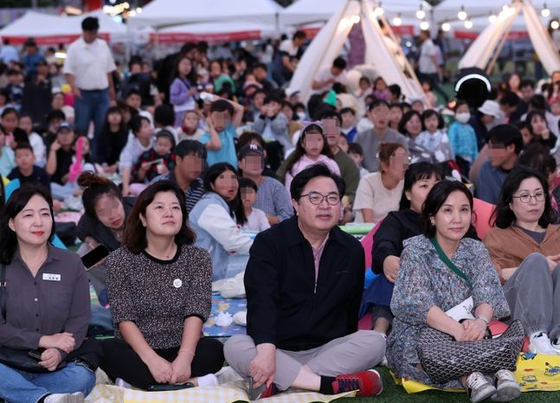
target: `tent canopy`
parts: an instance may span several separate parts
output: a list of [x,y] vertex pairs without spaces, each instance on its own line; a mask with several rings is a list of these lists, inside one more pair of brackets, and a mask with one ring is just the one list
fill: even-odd
[[540,20],[535,8],[529,3],[516,2],[512,8],[508,12],[504,12],[500,14],[496,23],[489,24],[487,28],[480,34],[459,62],[459,69],[474,67],[485,69],[491,66],[491,61],[495,54],[501,43],[506,40],[516,19],[522,13],[528,33],[536,53],[548,74],[560,69],[560,56],[547,30]]
[[101,12],[94,12],[85,14],[78,16],[67,17],[28,11],[27,13],[12,23],[0,30],[0,37],[10,39],[13,44],[23,44],[28,38],[32,37],[40,45],[56,45],[60,43],[68,44],[72,42],[82,35],[81,23],[84,18],[89,16],[98,17],[100,26],[99,35],[105,39],[115,41],[125,41],[127,37],[127,30],[124,25],[113,20],[112,18]]
[[182,43],[192,41],[206,41],[210,43],[248,40],[251,39],[263,39],[275,37],[275,30],[269,25],[250,22],[236,21],[234,22],[210,23],[187,24],[164,28],[155,33],[151,33],[152,40],[162,43]]
[[157,29],[170,26],[191,23],[226,21],[251,21],[275,27],[277,15],[282,8],[272,0],[211,0],[207,1],[193,0],[154,0],[145,7],[141,13],[129,19],[128,24],[135,27],[144,26],[151,26]]

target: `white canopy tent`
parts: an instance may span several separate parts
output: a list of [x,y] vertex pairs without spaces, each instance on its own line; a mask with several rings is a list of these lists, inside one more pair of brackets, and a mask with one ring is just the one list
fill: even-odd
[[196,0],[154,0],[143,8],[142,12],[128,20],[129,25],[135,27],[150,26],[156,29],[182,24],[193,23],[227,21],[250,21],[275,27],[277,26],[277,17],[281,7],[272,0],[208,0],[204,1]]
[[288,89],[288,93],[299,91],[302,99],[307,100],[311,91],[311,85],[318,71],[325,67],[331,66],[334,59],[339,55],[354,23],[362,23],[366,45],[365,63],[373,66],[378,74],[383,77],[388,84],[398,84],[401,88],[404,95],[410,98],[420,98],[423,94],[421,87],[411,68],[407,68],[411,78],[407,77],[400,66],[396,55],[390,48],[388,38],[384,36],[373,11],[373,3],[369,0],[349,0],[344,2],[340,8],[320,31],[307,49],[297,67]]
[[512,7],[500,14],[496,23],[490,24],[477,38],[459,62],[459,68],[477,67],[481,69],[485,69],[491,67],[510,31],[518,15],[522,13],[528,33],[536,53],[548,74],[560,69],[560,56],[549,34],[545,27],[541,22],[535,9],[530,3],[524,2],[516,1]]
[[192,41],[205,41],[209,43],[262,39],[273,38],[276,34],[276,30],[270,25],[245,21],[236,21],[232,22],[207,23],[185,24],[161,29],[157,33],[152,31],[151,36],[152,40],[163,44],[172,43],[182,43]]
[[112,18],[101,12],[94,12],[81,15],[68,17],[30,11],[12,23],[0,30],[0,37],[9,39],[14,44],[23,44],[28,38],[32,37],[40,45],[56,45],[60,43],[69,44],[82,35],[81,23],[84,18],[89,16],[98,17],[100,26],[99,35],[105,39],[115,42],[125,42],[127,39],[127,28],[121,23],[116,22]]

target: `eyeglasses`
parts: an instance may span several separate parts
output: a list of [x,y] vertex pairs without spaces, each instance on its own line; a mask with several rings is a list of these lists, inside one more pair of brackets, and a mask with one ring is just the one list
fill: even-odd
[[308,197],[311,204],[316,205],[320,205],[326,198],[328,205],[335,206],[339,204],[341,199],[340,195],[336,193],[330,193],[326,195],[322,195],[321,193],[317,192],[309,192],[311,193],[301,195],[300,198],[304,197]]
[[532,198],[533,198],[538,202],[542,202],[545,200],[545,196],[544,192],[538,192],[533,195],[529,194],[530,193],[525,193],[519,196],[512,196],[512,198],[517,198],[523,203],[529,203]]

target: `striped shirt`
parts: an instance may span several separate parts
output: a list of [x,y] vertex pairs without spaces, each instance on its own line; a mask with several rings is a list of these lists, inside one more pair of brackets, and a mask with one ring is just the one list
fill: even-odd
[[264,176],[262,183],[258,187],[257,198],[253,207],[261,210],[266,213],[264,214],[276,216],[282,221],[293,216],[293,209],[288,191],[286,189],[279,181],[270,177]]
[[[189,188],[185,191],[186,205],[187,209],[187,213],[190,213],[195,204],[199,201],[206,192],[204,188],[204,184],[203,179],[200,177],[190,183]],[[177,184],[177,182],[174,173],[174,169],[168,173],[155,178],[151,183],[154,183],[161,180],[168,180]]]

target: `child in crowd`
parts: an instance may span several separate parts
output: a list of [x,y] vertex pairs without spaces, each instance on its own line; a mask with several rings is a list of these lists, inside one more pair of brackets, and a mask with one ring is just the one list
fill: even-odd
[[241,125],[244,109],[240,104],[212,95],[212,103],[210,107],[210,117],[207,121],[209,128],[209,132],[204,134],[199,141],[205,145],[208,151],[207,158],[208,167],[220,162],[227,162],[237,169],[237,157],[235,149],[234,138],[236,138],[236,128]]
[[254,131],[262,136],[265,141],[275,141],[281,144],[284,148],[285,153],[294,148],[289,133],[289,122],[285,115],[281,112],[282,104],[282,100],[278,97],[274,95],[270,95],[265,98],[263,108],[261,109],[261,113],[256,116],[253,128]]
[[118,107],[113,106],[108,109],[104,124],[101,130],[98,141],[97,159],[104,174],[114,174],[117,170],[119,157],[128,140],[128,128],[124,122],[123,116]]
[[160,130],[155,136],[154,146],[149,150],[141,154],[137,161],[133,166],[131,175],[133,182],[148,183],[160,175],[170,172],[175,167],[175,157],[173,153],[175,142],[172,133],[166,130]]
[[423,80],[421,84],[422,84],[422,88],[424,92],[426,101],[430,106],[431,108],[436,107],[437,103],[437,99],[436,97],[432,91],[432,85],[430,81],[428,80]]
[[360,116],[365,115],[367,108],[368,102],[366,98],[372,95],[373,91],[372,85],[370,80],[367,76],[362,76],[359,80],[359,88],[354,94],[358,103]]
[[342,118],[342,123],[341,130],[342,134],[346,137],[348,143],[352,143],[354,139],[358,132],[356,125],[356,112],[351,108],[347,107],[340,110],[340,114]]
[[349,145],[347,153],[353,160],[356,164],[359,169],[360,174],[360,178],[362,178],[370,172],[361,165],[364,159],[363,149],[359,143],[353,143]]
[[557,141],[557,137],[550,129],[544,113],[536,110],[533,110],[528,113],[526,117],[526,121],[528,124],[529,131],[531,132],[532,138],[532,142],[539,142],[544,145],[551,149],[555,147]]
[[334,161],[334,157],[324,135],[323,129],[319,124],[311,123],[303,129],[295,150],[289,157],[286,167],[286,176],[285,185],[289,193],[292,179],[300,172],[309,166],[318,163],[322,163],[328,167],[334,174],[340,175],[340,170],[337,163]]
[[45,145],[48,149],[52,143],[56,140],[58,126],[65,121],[65,115],[62,111],[58,110],[52,110],[47,116],[47,131],[42,134]]
[[199,113],[195,110],[188,110],[184,112],[181,127],[178,133],[179,137],[179,141],[186,140],[200,140],[204,132],[199,126],[200,117]]
[[130,194],[131,172],[134,164],[143,152],[149,151],[153,144],[153,138],[154,130],[149,120],[145,116],[136,115],[131,120],[129,125],[132,132],[133,136],[129,138],[126,145],[122,151],[119,160],[119,165],[122,178],[122,192],[125,197]]
[[51,178],[51,192],[54,199],[63,200],[73,195],[79,188],[75,182],[69,181],[70,177],[70,170],[75,154],[74,148],[75,134],[73,126],[67,122],[63,122],[58,126],[56,139],[50,146],[48,152],[47,163],[45,169],[47,173]]
[[[533,138],[528,123],[524,121],[519,121],[515,123],[514,122],[514,126],[518,128],[521,133],[523,140],[523,147],[525,148],[526,146],[530,144]],[[481,152],[482,154],[482,149]]]
[[416,139],[416,143],[431,152],[437,162],[445,162],[454,159],[447,134],[443,132],[445,124],[442,116],[436,111],[432,109],[427,109],[422,115],[422,122],[423,130]]
[[257,197],[258,188],[256,184],[253,180],[246,178],[239,178],[239,187],[245,215],[247,220],[243,226],[243,230],[250,231],[261,232],[271,227],[264,211],[253,207]]
[[195,98],[198,94],[196,86],[197,79],[196,76],[196,71],[191,60],[186,54],[182,54],[177,60],[174,73],[174,78],[170,87],[170,103],[173,105],[175,114],[175,126],[178,127],[181,125],[185,111],[196,109]]
[[162,104],[156,107],[154,111],[154,121],[155,131],[157,132],[160,130],[165,130],[169,132],[173,135],[175,143],[176,145],[179,141],[179,136],[178,132],[175,127],[175,114],[173,109],[170,105]]
[[[4,129],[4,133],[6,137],[5,141],[5,145],[13,149],[15,148],[17,140],[19,140],[15,138],[16,131],[18,127],[19,121],[19,113],[13,108],[6,108],[0,116],[2,125]],[[21,141],[22,139],[18,139]]]
[[391,95],[389,90],[385,81],[382,77],[377,77],[374,82],[374,87],[373,94],[377,100],[383,100],[389,102],[391,98]]
[[476,135],[474,130],[468,122],[471,116],[467,102],[462,100],[458,100],[455,107],[455,121],[449,126],[448,135],[452,151],[454,155],[461,172],[464,176],[468,176],[471,164],[475,161],[478,154],[478,148]]
[[0,175],[5,177],[9,176],[8,175],[16,165],[15,166],[14,154],[13,150],[9,147],[5,145],[6,136],[4,129],[2,125],[0,125]]
[[17,108],[21,107],[21,102],[23,97],[24,81],[24,77],[22,72],[18,70],[14,69],[9,69],[7,72],[8,84],[6,87],[10,99],[13,105]]
[[33,152],[35,156],[34,164],[40,167],[44,167],[46,163],[46,147],[42,138],[40,135],[33,131],[33,122],[31,116],[27,114],[22,114],[19,121],[19,128],[23,130],[26,134],[28,138],[29,143],[33,149]]
[[44,169],[38,166],[34,165],[36,158],[32,146],[28,143],[19,142],[14,150],[15,156],[15,162],[17,166],[12,170],[8,176],[9,180],[19,179],[21,185],[26,184],[39,184],[45,187],[50,193],[50,178]]
[[411,109],[416,111],[421,115],[424,111],[424,98],[422,97],[423,98],[411,99]]
[[142,99],[141,95],[137,89],[131,89],[127,94],[125,100],[126,105],[134,112],[146,117],[151,123],[153,123],[153,119],[151,114],[149,112],[142,109]]
[[390,116],[389,127],[394,130],[398,132],[399,123],[402,118],[403,115],[403,111],[400,103],[394,103],[390,105]]
[[347,138],[343,135],[341,135],[339,139],[338,145],[341,150],[346,153],[348,153],[349,145]]

